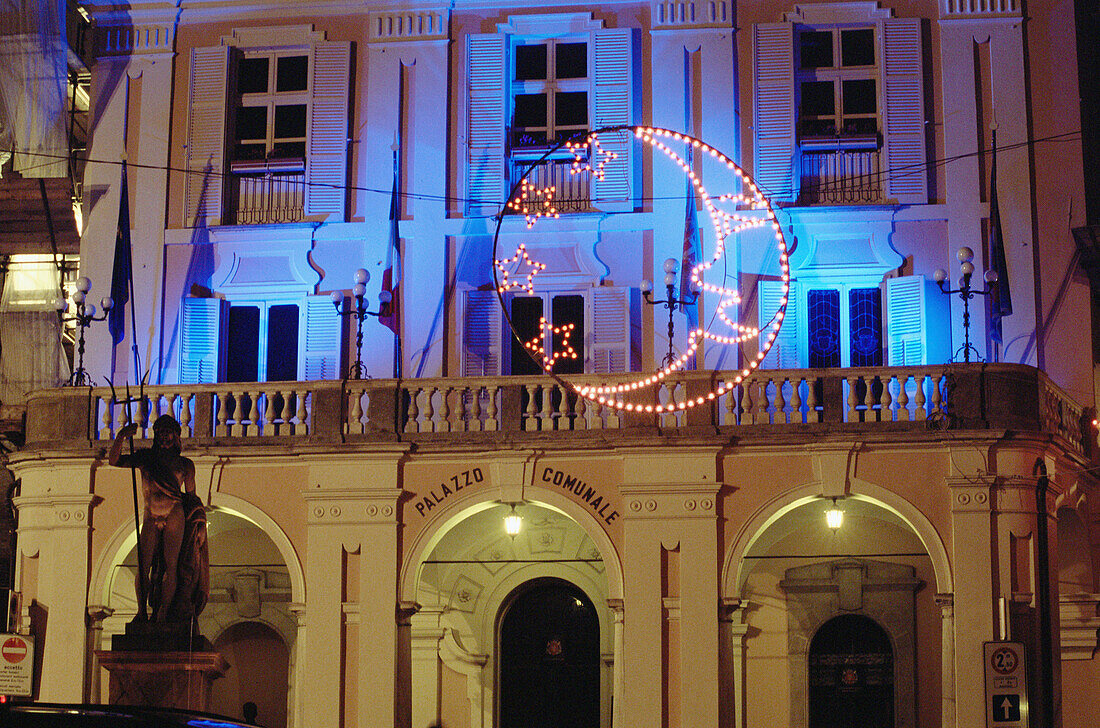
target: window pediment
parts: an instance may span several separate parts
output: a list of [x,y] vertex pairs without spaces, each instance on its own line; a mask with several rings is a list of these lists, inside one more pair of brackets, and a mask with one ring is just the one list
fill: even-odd
[[325,31],[315,31],[312,24],[260,27],[234,28],[230,35],[221,36],[221,45],[250,48],[304,46],[324,41],[326,37]]
[[497,24],[497,32],[504,34],[514,34],[528,36],[533,38],[544,37],[554,37],[576,33],[586,33],[603,29],[604,25],[603,21],[594,19],[591,13],[561,13],[559,14],[547,14],[510,16],[508,23]]
[[786,22],[814,25],[819,24],[856,23],[872,20],[893,18],[893,11],[888,8],[884,8],[877,2],[843,2],[839,3],[825,3],[809,5],[796,5],[793,10],[783,14]]

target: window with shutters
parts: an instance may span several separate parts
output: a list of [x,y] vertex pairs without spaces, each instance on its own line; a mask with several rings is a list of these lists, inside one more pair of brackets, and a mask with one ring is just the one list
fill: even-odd
[[329,296],[311,296],[270,299],[249,297],[233,299],[188,297],[182,301],[179,378],[181,383],[214,382],[302,381],[338,378],[341,372],[342,324],[340,317],[334,315]]
[[754,178],[774,201],[808,205],[859,204],[918,204],[927,202],[927,180],[921,20],[893,18],[875,3],[858,2],[801,6],[787,16],[792,22],[754,25],[754,138],[756,154]]
[[538,293],[534,295],[506,295],[505,302],[516,337],[505,320],[496,291],[469,291],[465,293],[462,317],[463,376],[512,375],[535,375],[543,373],[539,363],[544,357],[554,359],[554,372],[561,374],[590,372],[601,373],[636,371],[639,367],[638,337],[636,333],[640,314],[637,297],[630,288],[612,286],[596,286]]
[[191,61],[185,201],[185,225],[192,226],[267,224],[316,219],[343,220],[345,214],[349,115],[350,43],[322,41],[324,35],[296,26],[290,29],[270,28],[237,30],[222,39],[224,45],[192,49]]
[[604,180],[598,183],[587,173],[572,173],[573,154],[561,150],[542,160],[555,145],[592,129],[632,123],[634,116],[633,78],[635,61],[634,32],[630,29],[606,29],[588,13],[513,17],[495,33],[467,37],[468,210],[472,213],[496,213],[513,186],[526,174],[528,181],[539,188],[555,187],[554,204],[560,212],[584,212],[594,210],[628,210],[633,208],[634,172],[631,135],[610,135],[600,141],[604,149],[620,155],[606,166]]
[[[761,364],[766,368],[831,368],[937,364],[949,361],[948,320],[944,298],[922,275],[886,278],[885,287],[870,287],[863,283],[848,284],[792,283],[782,327],[772,348]],[[761,321],[767,322],[777,310],[782,295],[779,281],[764,280],[759,283],[758,310]]]

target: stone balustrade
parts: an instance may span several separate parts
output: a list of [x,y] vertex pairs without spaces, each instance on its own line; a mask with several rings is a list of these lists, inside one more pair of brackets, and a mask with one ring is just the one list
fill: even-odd
[[[152,422],[162,413],[172,413],[181,423],[184,438],[195,445],[304,444],[408,440],[453,440],[465,442],[544,437],[549,431],[568,438],[616,431],[637,436],[649,434],[699,436],[734,434],[741,438],[780,432],[859,432],[949,429],[1031,431],[1061,438],[1069,450],[1089,457],[1096,440],[1090,413],[1072,401],[1039,370],[1021,365],[954,364],[937,366],[764,371],[697,406],[663,413],[644,412],[645,404],[676,404],[705,397],[735,376],[735,372],[710,371],[684,372],[668,377],[631,412],[588,401],[550,377],[487,377],[148,386],[137,403],[116,402],[108,388],[65,388],[35,392],[27,401],[26,442],[28,447],[85,447],[109,442],[120,427],[133,420],[141,425],[140,436],[150,438]],[[576,375],[563,378],[571,385],[629,383],[631,375]]]

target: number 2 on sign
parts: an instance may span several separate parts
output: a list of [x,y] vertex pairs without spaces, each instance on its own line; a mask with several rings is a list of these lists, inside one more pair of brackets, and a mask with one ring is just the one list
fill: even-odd
[[994,670],[1001,674],[1009,674],[1015,671],[1018,663],[1018,659],[1014,650],[1007,648],[1000,648],[993,652],[991,656],[991,665]]

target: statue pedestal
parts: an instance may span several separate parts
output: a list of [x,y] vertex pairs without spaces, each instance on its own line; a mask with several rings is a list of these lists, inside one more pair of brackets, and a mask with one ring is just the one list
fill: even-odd
[[150,706],[209,712],[211,687],[214,680],[224,675],[229,666],[221,654],[213,651],[191,652],[167,651],[111,651],[101,650],[96,652],[100,665],[109,671],[109,704],[121,705]]

